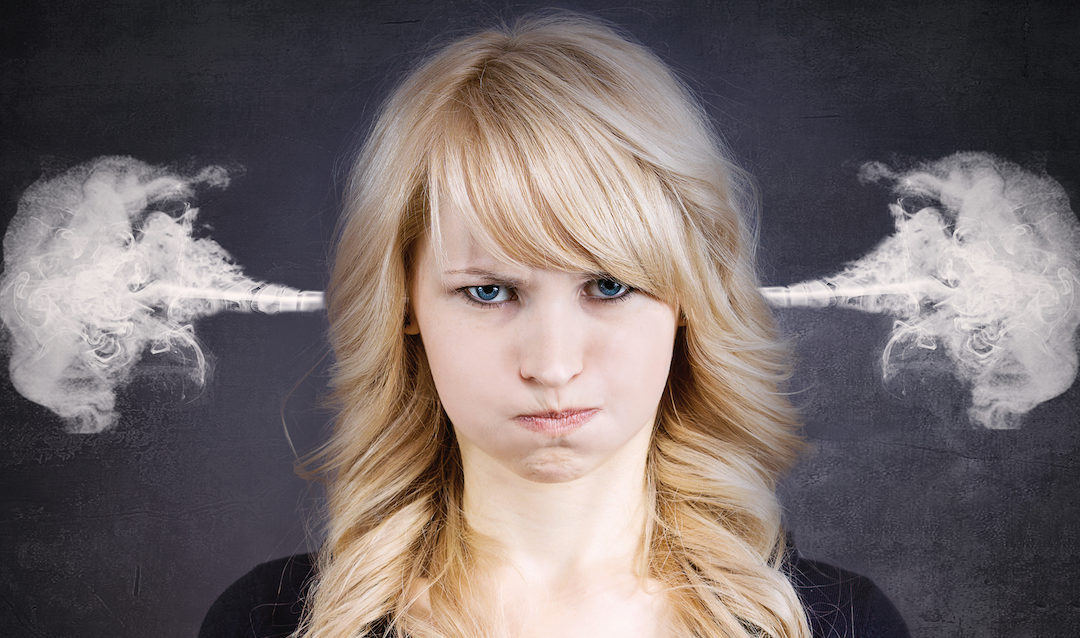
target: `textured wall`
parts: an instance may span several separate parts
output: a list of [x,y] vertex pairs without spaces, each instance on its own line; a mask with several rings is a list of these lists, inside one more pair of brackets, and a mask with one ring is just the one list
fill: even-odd
[[[346,157],[382,96],[418,47],[449,28],[468,27],[511,12],[494,2],[321,3],[318,9],[278,0],[247,3],[109,1],[51,6],[9,1],[0,12],[0,222],[12,216],[21,191],[41,175],[100,155],[127,154],[153,163],[242,165],[245,171],[228,190],[204,201],[202,219],[252,276],[319,290]],[[704,97],[739,158],[759,178],[764,206],[762,254],[767,282],[781,284],[830,273],[890,233],[886,192],[857,184],[855,174],[862,161],[938,157],[960,150],[983,150],[1044,170],[1065,185],[1075,203],[1080,192],[1080,56],[1074,52],[1080,9],[1066,2],[960,3],[634,2],[567,5],[599,13],[623,25],[681,70]],[[325,379],[324,322],[319,316],[227,316],[201,321],[196,329],[216,365],[209,385],[197,391],[151,362],[121,395],[122,424],[103,435],[69,435],[51,413],[16,394],[5,376],[0,384],[0,601],[0,625],[9,636],[183,636],[193,634],[207,606],[226,585],[257,562],[304,549],[314,542],[303,521],[318,504],[318,492],[293,475],[291,442],[302,454],[322,441],[328,416],[317,407]],[[1068,636],[1080,622],[1078,593],[1077,427],[1080,396],[1076,388],[1032,411],[1019,430],[989,431],[967,422],[963,388],[946,377],[911,376],[883,385],[877,368],[890,320],[843,310],[785,310],[779,318],[796,345],[795,399],[803,406],[811,449],[783,486],[791,524],[803,552],[869,574],[890,594],[918,636]]]

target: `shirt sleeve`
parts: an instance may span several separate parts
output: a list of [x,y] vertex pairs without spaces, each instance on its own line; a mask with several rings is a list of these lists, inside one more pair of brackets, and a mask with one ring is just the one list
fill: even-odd
[[304,609],[304,602],[313,574],[313,557],[309,555],[298,555],[258,565],[227,588],[210,607],[201,625],[199,638],[286,638],[297,629]]
[[793,553],[787,565],[788,575],[804,606],[814,638],[910,638],[905,622],[897,609],[884,593],[868,578],[828,564],[806,559]]
[[862,589],[857,595],[855,609],[859,610],[860,616],[856,623],[858,630],[856,636],[864,638],[910,638],[910,634],[902,617],[897,609],[881,590],[868,579],[864,578],[865,584]]

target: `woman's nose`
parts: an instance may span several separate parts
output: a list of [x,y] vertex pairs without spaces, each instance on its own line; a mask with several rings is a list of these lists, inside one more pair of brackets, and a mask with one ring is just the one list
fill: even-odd
[[531,309],[522,319],[522,329],[519,336],[520,376],[526,381],[548,387],[559,387],[567,384],[583,370],[586,320],[579,309],[571,308],[572,304],[551,304],[546,306]]

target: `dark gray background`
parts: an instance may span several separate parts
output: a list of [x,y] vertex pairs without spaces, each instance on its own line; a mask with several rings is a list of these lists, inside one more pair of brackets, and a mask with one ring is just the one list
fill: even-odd
[[[0,222],[11,218],[20,193],[42,174],[101,155],[128,154],[152,163],[242,165],[246,170],[228,191],[204,199],[202,218],[250,275],[310,289],[323,287],[327,246],[335,218],[342,168],[376,105],[417,50],[440,33],[520,13],[527,5],[496,2],[113,2],[5,3],[0,13]],[[989,151],[1050,173],[1077,199],[1080,159],[1077,108],[1080,103],[1080,13],[1075,2],[967,2],[585,2],[577,5],[620,23],[676,67],[702,94],[738,156],[759,179],[764,201],[763,264],[767,283],[786,283],[832,272],[891,232],[886,192],[857,184],[856,169],[866,160],[934,159],[958,150]],[[324,440],[328,415],[317,407],[325,380],[324,319],[320,316],[228,316],[201,321],[196,330],[217,364],[208,387],[194,394],[151,365],[119,398],[124,419],[113,432],[69,436],[51,413],[17,395],[4,375],[0,381],[0,627],[6,636],[192,636],[207,606],[226,585],[259,561],[303,550],[318,538],[303,522],[318,506],[318,491],[295,476],[287,432],[301,454]],[[854,312],[799,310],[779,313],[796,346],[797,375],[793,383],[813,446],[783,487],[789,520],[803,553],[869,574],[896,602],[916,636],[1068,636],[1080,625],[1078,589],[1077,425],[1080,394],[1076,387],[1033,411],[1018,431],[987,431],[967,422],[963,389],[944,377],[883,386],[876,364],[891,321]]]

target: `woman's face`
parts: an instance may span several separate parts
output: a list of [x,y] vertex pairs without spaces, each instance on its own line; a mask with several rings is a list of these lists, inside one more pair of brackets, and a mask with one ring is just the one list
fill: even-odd
[[441,267],[426,236],[418,245],[411,287],[411,315],[422,341],[439,396],[453,425],[465,464],[496,464],[532,481],[549,482],[574,480],[607,463],[641,463],[647,450],[658,406],[668,376],[676,330],[676,311],[669,305],[614,281],[581,273],[536,269],[498,262],[475,243],[453,210],[441,215],[445,262]]

